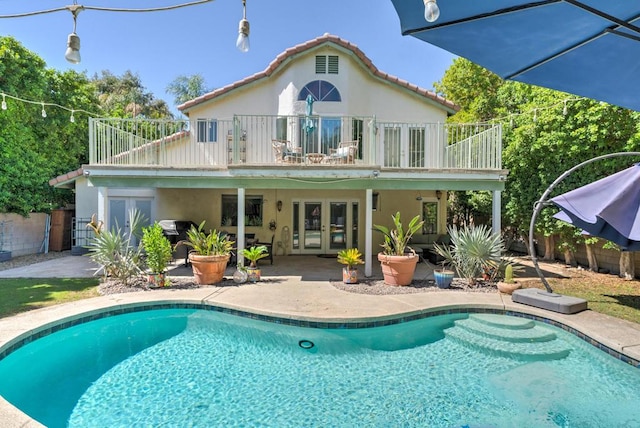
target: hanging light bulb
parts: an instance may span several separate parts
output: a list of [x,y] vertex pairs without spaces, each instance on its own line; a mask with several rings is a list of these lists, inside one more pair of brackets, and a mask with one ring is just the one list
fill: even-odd
[[439,8],[437,5],[436,0],[424,0],[425,10],[424,17],[427,22],[435,22],[439,18],[440,12]]
[[7,110],[7,106],[4,92],[2,95],[2,101],[1,106],[2,110]]
[[46,118],[47,116],[45,109],[45,105],[43,101],[42,105],[42,109],[41,114],[43,118]]
[[249,21],[246,18],[246,0],[243,0],[243,17],[239,23],[239,32],[238,37],[236,43],[236,47],[242,52],[248,52],[250,47],[249,39],[250,29]]
[[562,114],[565,116],[566,116],[568,112],[567,107],[567,100],[564,100],[564,105]]
[[67,8],[72,12],[74,23],[73,32],[68,35],[67,48],[65,53],[65,57],[67,61],[73,64],[77,64],[81,62],[80,49],[80,39],[76,32],[76,22],[77,14],[82,10],[82,6],[75,5],[67,6]]
[[71,110],[70,122],[73,123],[75,123],[74,112],[74,110]]

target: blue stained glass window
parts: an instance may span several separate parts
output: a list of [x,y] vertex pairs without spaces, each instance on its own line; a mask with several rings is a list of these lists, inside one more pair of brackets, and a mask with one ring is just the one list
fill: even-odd
[[307,95],[311,94],[314,98],[315,101],[341,102],[341,96],[337,88],[329,82],[322,80],[317,80],[307,83],[301,90],[298,97],[298,101],[302,101],[306,100]]

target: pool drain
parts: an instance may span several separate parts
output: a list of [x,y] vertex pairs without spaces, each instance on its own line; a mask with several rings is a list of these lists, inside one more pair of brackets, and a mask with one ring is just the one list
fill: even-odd
[[298,342],[298,344],[301,348],[306,349],[310,349],[314,347],[315,346],[313,342],[309,340],[303,339]]

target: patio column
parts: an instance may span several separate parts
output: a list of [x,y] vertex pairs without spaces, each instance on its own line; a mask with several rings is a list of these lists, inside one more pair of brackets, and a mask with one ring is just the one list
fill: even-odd
[[366,189],[365,216],[365,252],[364,256],[365,262],[365,277],[369,277],[372,276],[372,231],[373,227],[372,220],[372,212],[373,208],[372,201],[372,189],[368,188],[370,189]]
[[97,221],[102,221],[105,226],[107,225],[107,215],[106,211],[107,203],[108,192],[106,187],[98,187],[97,208]]
[[245,188],[238,188],[237,203],[238,203],[237,214],[237,235],[236,239],[237,255],[237,263],[244,263],[244,258],[242,255],[242,251],[245,246]]
[[501,191],[493,191],[492,206],[492,230],[493,234],[501,234]]

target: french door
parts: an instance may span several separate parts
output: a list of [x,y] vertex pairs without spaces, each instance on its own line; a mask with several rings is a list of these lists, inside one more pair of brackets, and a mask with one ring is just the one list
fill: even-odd
[[350,200],[322,199],[304,200],[294,202],[293,209],[294,216],[293,223],[293,236],[292,249],[294,253],[305,254],[335,254],[344,248],[357,247],[358,202]]
[[[123,234],[128,235],[131,231],[129,221],[129,213],[135,209],[136,209],[141,213],[145,220],[145,222],[140,226],[146,226],[151,223],[152,215],[152,198],[141,198],[119,197],[115,197],[113,198],[109,198],[109,210],[107,228],[110,230],[118,227]],[[133,244],[137,245],[137,239],[134,238]]]

